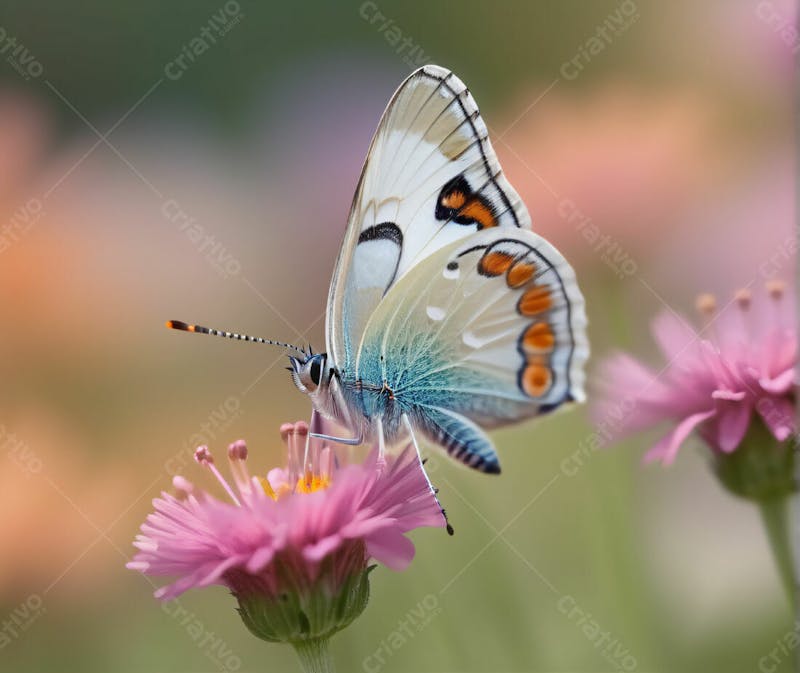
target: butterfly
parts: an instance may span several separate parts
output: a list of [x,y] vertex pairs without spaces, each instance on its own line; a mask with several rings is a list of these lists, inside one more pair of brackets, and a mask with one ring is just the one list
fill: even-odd
[[367,153],[330,287],[326,318],[327,353],[316,353],[280,342],[170,320],[170,327],[293,348],[289,370],[298,389],[309,396],[315,411],[351,432],[351,438],[315,433],[318,437],[347,444],[378,442],[381,447],[421,435],[467,466],[488,473],[500,473],[499,457],[486,430],[550,412],[566,403],[584,401],[584,365],[588,355],[584,301],[571,266],[549,242],[532,231],[527,209],[502,172],[474,98],[461,80],[445,68],[429,65],[416,70],[402,83],[387,106]]

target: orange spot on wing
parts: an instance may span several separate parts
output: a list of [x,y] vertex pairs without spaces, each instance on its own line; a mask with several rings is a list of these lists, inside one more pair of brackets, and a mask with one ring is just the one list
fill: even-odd
[[533,278],[535,271],[535,265],[529,262],[519,260],[509,270],[507,276],[507,282],[510,288],[518,288],[524,285]]
[[549,368],[543,362],[542,358],[532,358],[528,363],[523,372],[522,377],[522,386],[525,393],[533,397],[540,397],[544,395],[550,387],[552,383],[552,374]]
[[492,251],[484,254],[479,263],[478,269],[481,274],[488,276],[498,276],[506,272],[514,262],[515,258],[514,256],[504,252]]
[[552,296],[548,287],[543,285],[536,285],[525,291],[519,301],[517,306],[518,312],[524,316],[533,316],[552,308]]
[[484,228],[497,226],[496,220],[490,208],[477,198],[473,198],[464,206],[459,210],[459,215],[473,220],[479,224],[479,228]]
[[441,203],[444,207],[454,209],[459,209],[466,203],[466,195],[461,191],[453,191],[442,196]]
[[548,323],[539,321],[532,324],[527,328],[523,335],[522,341],[523,351],[527,354],[535,354],[552,351],[555,343],[555,337]]

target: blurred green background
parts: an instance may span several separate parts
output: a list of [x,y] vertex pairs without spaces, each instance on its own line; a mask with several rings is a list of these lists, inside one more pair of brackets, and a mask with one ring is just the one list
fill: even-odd
[[[507,175],[528,204],[534,223],[573,263],[587,298],[594,362],[617,347],[654,357],[647,324],[666,305],[687,313],[701,290],[727,295],[756,275],[792,274],[786,243],[793,231],[792,87],[793,3],[778,0],[678,2],[619,1],[278,3],[224,2],[6,2],[0,15],[0,294],[3,310],[0,404],[0,669],[10,671],[294,671],[293,652],[257,641],[243,628],[223,588],[188,594],[178,602],[190,619],[152,600],[152,584],[124,568],[136,530],[175,471],[199,478],[190,453],[201,440],[219,449],[237,437],[248,438],[254,468],[282,462],[278,423],[309,416],[307,402],[288,380],[279,351],[168,332],[162,322],[173,317],[322,347],[327,287],[361,164],[384,104],[418,59],[452,68],[475,94]],[[494,433],[505,472],[494,479],[434,458],[430,472],[457,532],[419,531],[416,562],[402,575],[382,568],[373,573],[373,598],[364,616],[333,642],[341,671],[790,671],[788,656],[764,669],[764,658],[793,625],[755,511],[724,493],[709,473],[701,446],[686,449],[672,469],[640,465],[648,436],[598,451],[585,407]],[[605,255],[584,237],[588,222],[609,238]]]

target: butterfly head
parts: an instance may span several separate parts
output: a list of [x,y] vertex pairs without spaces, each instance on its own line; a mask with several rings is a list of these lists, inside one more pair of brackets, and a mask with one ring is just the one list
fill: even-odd
[[291,364],[290,371],[295,384],[300,391],[313,397],[322,392],[327,390],[329,385],[332,371],[327,366],[327,355],[323,353],[314,354],[310,353],[301,359],[293,356],[289,356]]

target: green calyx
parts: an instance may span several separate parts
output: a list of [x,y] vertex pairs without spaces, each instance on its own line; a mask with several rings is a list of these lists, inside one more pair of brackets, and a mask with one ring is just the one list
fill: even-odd
[[289,568],[278,569],[278,573],[281,577],[281,591],[276,595],[253,593],[236,596],[239,604],[238,611],[247,628],[256,636],[266,641],[299,644],[327,639],[353,622],[365,610],[369,597],[369,574],[374,566],[363,568],[350,574],[342,580],[333,581],[334,564],[329,558],[322,562],[319,575],[313,583],[305,586],[291,579]]
[[771,433],[760,418],[756,416],[752,421],[746,435],[737,449],[729,454],[714,453],[714,469],[722,484],[733,494],[751,500],[761,502],[781,499],[797,491],[797,484],[794,473],[794,441],[792,437],[780,443]]

